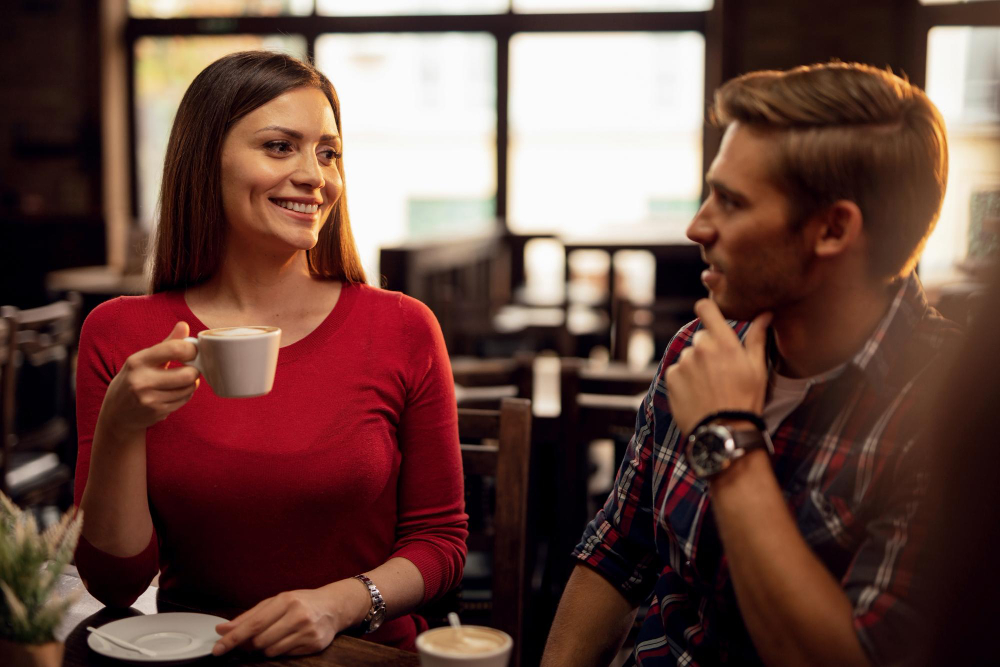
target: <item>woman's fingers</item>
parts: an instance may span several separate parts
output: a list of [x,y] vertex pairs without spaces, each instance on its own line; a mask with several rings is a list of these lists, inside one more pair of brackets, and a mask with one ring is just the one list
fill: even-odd
[[311,642],[307,633],[298,633],[290,634],[279,641],[269,646],[264,650],[264,654],[269,657],[273,657],[281,655],[305,655],[321,651],[324,647],[319,646],[316,642]]
[[189,366],[183,366],[164,370],[158,370],[155,376],[155,388],[161,390],[168,390],[185,388],[195,384],[200,374],[196,368]]
[[197,349],[194,344],[183,339],[169,339],[139,351],[129,357],[129,362],[136,367],[149,366],[155,366],[159,367],[171,361],[184,362],[192,361],[197,355]]
[[236,620],[226,624],[222,624],[218,627],[230,626],[229,630],[218,640],[213,648],[212,653],[217,656],[227,652],[233,648],[241,645],[251,639],[270,626],[283,615],[283,610],[280,605],[275,604],[275,598],[270,598],[257,605],[244,615],[237,624]]
[[[306,629],[301,622],[295,619],[286,612],[272,624],[251,638],[248,643],[254,649],[263,651],[269,655],[275,655],[286,652],[278,647],[282,644],[288,644],[289,639],[300,634]],[[269,651],[273,646],[275,651]]]

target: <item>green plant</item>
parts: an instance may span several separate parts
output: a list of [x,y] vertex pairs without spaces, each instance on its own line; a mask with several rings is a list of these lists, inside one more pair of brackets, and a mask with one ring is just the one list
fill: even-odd
[[22,510],[5,495],[0,493],[0,611],[0,637],[11,641],[33,644],[41,644],[53,641],[55,630],[66,611],[77,600],[75,595],[60,597],[55,591],[60,575],[73,556],[82,525],[82,511],[70,510],[59,521],[40,534],[33,513]]

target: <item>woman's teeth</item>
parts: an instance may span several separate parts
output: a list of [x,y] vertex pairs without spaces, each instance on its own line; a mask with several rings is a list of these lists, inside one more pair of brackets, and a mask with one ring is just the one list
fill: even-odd
[[272,200],[276,205],[301,213],[313,213],[318,211],[319,205],[315,204],[305,204],[284,200]]

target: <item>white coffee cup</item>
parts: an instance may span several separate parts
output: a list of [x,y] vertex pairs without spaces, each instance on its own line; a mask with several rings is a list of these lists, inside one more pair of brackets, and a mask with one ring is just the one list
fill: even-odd
[[246,326],[242,327],[227,327],[204,330],[198,333],[197,338],[189,337],[184,340],[195,344],[198,350],[196,358],[186,364],[196,367],[209,384],[216,395],[226,398],[254,397],[268,394],[272,388],[280,345],[281,329],[271,326]]
[[422,667],[507,667],[512,652],[513,640],[509,635],[499,630],[482,626],[462,625],[460,629],[448,626],[431,629],[417,636],[416,645]]

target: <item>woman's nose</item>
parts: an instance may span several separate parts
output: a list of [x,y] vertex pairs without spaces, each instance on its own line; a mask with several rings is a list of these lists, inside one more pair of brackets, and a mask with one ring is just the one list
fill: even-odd
[[307,185],[313,189],[319,189],[325,187],[325,180],[322,169],[317,158],[306,154],[301,157],[300,162],[296,171],[293,175],[295,182],[300,184]]

